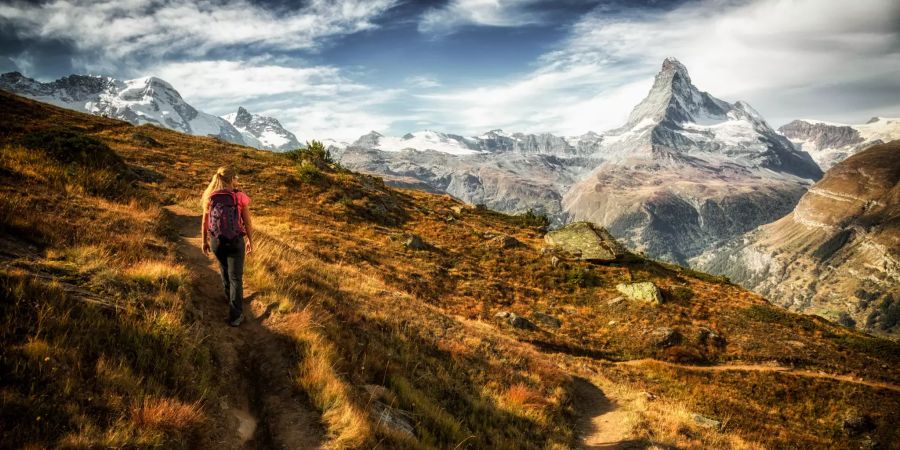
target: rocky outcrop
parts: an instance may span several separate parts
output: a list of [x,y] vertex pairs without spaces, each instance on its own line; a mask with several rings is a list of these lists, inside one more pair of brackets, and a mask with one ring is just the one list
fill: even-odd
[[658,287],[653,282],[637,282],[639,283],[619,284],[615,288],[628,299],[642,301],[654,304],[660,304],[664,301],[662,295]]
[[572,254],[583,260],[602,262],[613,261],[623,256],[625,252],[624,248],[602,227],[598,227],[589,222],[574,222],[554,231],[548,232],[545,236],[545,242],[554,247]]
[[694,259],[692,263],[705,271],[728,276],[731,280],[762,294],[773,302],[794,310],[824,316],[840,323],[878,333],[897,334],[900,330],[900,157],[900,140],[869,148],[837,164],[805,194],[791,213],[773,223],[761,226],[719,248]]
[[813,147],[808,150],[814,150],[818,151],[827,148],[835,148],[848,146],[860,143],[864,141],[859,132],[850,126],[844,125],[835,125],[816,122],[810,122],[799,120],[795,120],[777,129],[784,135],[791,140],[807,141]]

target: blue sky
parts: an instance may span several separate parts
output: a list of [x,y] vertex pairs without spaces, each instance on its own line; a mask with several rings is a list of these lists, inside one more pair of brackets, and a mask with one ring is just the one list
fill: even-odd
[[242,107],[278,118],[302,139],[329,138],[352,140],[370,130],[399,135],[424,128],[472,135],[495,128],[531,132],[547,131],[567,135],[606,130],[621,125],[633,105],[645,95],[664,57],[675,56],[687,66],[697,87],[728,101],[747,100],[775,126],[799,117],[859,123],[875,115],[900,117],[900,3],[893,0],[732,0],[626,1],[449,0],[425,2],[394,0],[312,0],[308,1],[214,0],[149,0],[24,2],[1,0],[0,5],[0,71],[17,70],[45,82],[70,73],[95,73],[124,79],[156,74],[172,83],[190,103],[207,112],[223,115]]

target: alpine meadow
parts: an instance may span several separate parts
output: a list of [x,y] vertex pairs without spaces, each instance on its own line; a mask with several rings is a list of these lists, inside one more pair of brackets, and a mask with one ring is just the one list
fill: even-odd
[[900,4],[887,0],[676,0],[644,1],[444,0],[433,2],[386,0],[156,0],[152,1],[0,0],[0,449],[91,448],[228,449],[555,449],[900,449],[900,77]]

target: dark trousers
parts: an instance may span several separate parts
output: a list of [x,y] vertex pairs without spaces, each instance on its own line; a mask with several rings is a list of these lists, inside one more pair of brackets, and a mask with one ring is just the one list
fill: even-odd
[[239,237],[231,241],[221,241],[215,237],[210,237],[210,247],[220,265],[220,273],[222,278],[225,294],[229,304],[229,321],[234,320],[242,315],[243,287],[242,279],[245,253],[245,245],[243,237]]

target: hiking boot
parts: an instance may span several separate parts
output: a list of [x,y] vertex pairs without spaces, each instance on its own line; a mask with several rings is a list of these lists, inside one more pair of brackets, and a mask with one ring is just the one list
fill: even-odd
[[229,326],[236,327],[240,325],[244,318],[244,317],[243,313],[237,318],[228,322]]

